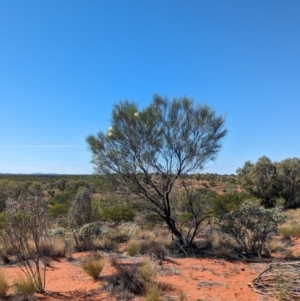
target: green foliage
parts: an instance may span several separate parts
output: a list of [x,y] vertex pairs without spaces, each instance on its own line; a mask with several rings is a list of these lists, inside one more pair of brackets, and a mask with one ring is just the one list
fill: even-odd
[[289,158],[279,162],[273,162],[267,157],[263,156],[254,164],[248,161],[244,165],[243,167],[237,170],[238,176],[238,180],[242,187],[252,195],[255,197],[262,199],[262,204],[268,207],[275,206],[277,198],[284,198],[284,208],[296,208],[300,207],[300,159],[296,158]]
[[[177,196],[173,192],[176,182],[183,182],[192,173],[199,173],[207,162],[215,158],[221,147],[221,142],[227,132],[224,128],[225,120],[223,116],[217,116],[214,110],[208,106],[194,103],[192,99],[185,97],[169,100],[158,95],[155,95],[151,104],[143,110],[138,110],[137,103],[125,101],[115,104],[112,113],[112,123],[107,132],[101,132],[94,136],[88,136],[87,141],[93,155],[93,161],[99,174],[109,176],[112,186],[125,193],[129,192],[137,196],[139,201],[143,200],[143,209],[154,212],[164,221],[174,235],[180,245],[191,244],[191,240],[182,238],[184,234],[178,228],[178,215],[176,209]],[[197,232],[201,222],[197,221],[190,224],[193,228],[185,233]],[[190,203],[195,199],[187,196],[188,206],[196,208]],[[190,196],[189,185],[185,185],[186,191]],[[197,216],[190,217],[195,220]],[[193,233],[190,238],[194,238]]]
[[128,206],[120,204],[121,205],[116,205],[102,208],[101,217],[100,217],[102,221],[111,221],[117,224],[121,222],[126,222],[133,221],[135,216],[135,214],[133,210]]
[[29,296],[34,294],[36,289],[35,286],[35,284],[33,280],[29,278],[25,279],[21,279],[17,280],[13,283],[13,288],[16,294],[22,296]]
[[73,192],[67,192],[65,193],[58,193],[54,195],[55,196],[50,199],[50,203],[55,204],[70,204],[72,201],[75,195],[75,193]]
[[265,208],[259,205],[254,200],[250,200],[243,203],[235,210],[231,212],[219,215],[219,222],[220,230],[234,238],[236,242],[240,245],[247,254],[254,254],[261,255],[263,247],[271,233],[278,231],[278,226],[285,221],[285,217],[280,208]]
[[226,193],[219,195],[215,198],[213,199],[212,204],[212,209],[215,215],[218,216],[225,213],[228,213],[238,208],[240,204],[246,200],[251,198],[250,194],[244,193],[233,192],[231,193]]
[[1,272],[0,277],[0,297],[1,299],[6,296],[7,292],[8,292],[9,286],[5,276]]
[[276,202],[276,198],[280,196],[280,184],[277,177],[277,172],[275,166],[270,159],[265,156],[259,158],[256,164],[254,164],[249,161],[245,162],[244,167],[237,169],[238,179],[239,182],[245,190],[255,197],[261,199],[264,206],[269,207],[273,207]]
[[58,217],[64,215],[66,215],[68,213],[70,206],[70,204],[66,203],[58,203],[54,205],[49,209],[49,213],[51,217]]
[[278,181],[280,182],[281,186],[281,197],[284,198],[285,202],[284,204],[285,208],[296,208],[300,207],[300,159],[296,158],[289,158],[275,164],[277,172]]

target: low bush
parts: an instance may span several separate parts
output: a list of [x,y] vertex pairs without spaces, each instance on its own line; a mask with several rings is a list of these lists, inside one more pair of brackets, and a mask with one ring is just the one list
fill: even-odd
[[218,195],[217,197],[213,199],[212,204],[212,210],[217,217],[218,215],[227,213],[232,212],[232,211],[237,209],[243,202],[252,197],[248,194],[243,192],[241,193],[236,192],[232,192],[230,193],[226,193]]
[[278,231],[278,226],[285,221],[285,217],[280,208],[266,208],[261,206],[252,199],[241,204],[237,209],[225,214],[219,214],[218,218],[219,222],[220,230],[233,238],[236,242],[243,250],[248,255],[256,255],[261,256],[263,248],[270,236]]
[[9,288],[9,286],[7,282],[6,277],[1,272],[0,277],[0,296],[1,300],[5,295],[6,297],[7,292]]
[[104,265],[104,261],[99,254],[90,254],[83,260],[82,265],[83,270],[95,280],[98,278],[103,269]]
[[156,257],[158,259],[160,259],[164,257],[165,256],[169,255],[170,251],[170,245],[168,246],[166,246],[164,241],[158,239],[152,238],[152,239],[140,241],[140,253],[144,255],[148,255]]
[[239,249],[237,244],[233,238],[228,235],[214,232],[211,241],[212,251],[214,255],[218,258],[222,258],[229,259],[235,258]]
[[101,220],[104,221],[110,221],[115,223],[118,224],[122,222],[126,222],[133,221],[135,216],[135,214],[133,210],[127,205],[128,206],[122,205],[114,205],[116,206],[111,206],[102,208],[101,216]]
[[64,215],[66,215],[68,213],[70,206],[70,204],[68,203],[55,203],[49,210],[49,215],[52,217],[58,217]]
[[34,281],[28,278],[26,279],[22,279],[16,280],[13,284],[13,288],[16,294],[20,296],[30,296],[34,294],[36,290],[36,289]]

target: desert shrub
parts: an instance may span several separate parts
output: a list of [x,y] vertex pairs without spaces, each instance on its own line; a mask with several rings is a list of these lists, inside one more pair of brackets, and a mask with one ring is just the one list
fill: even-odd
[[73,236],[78,247],[84,246],[90,240],[89,236],[92,235],[91,233],[95,231],[95,226],[91,224],[92,220],[91,192],[88,188],[84,188],[79,191],[74,198],[70,207],[68,215],[68,222],[70,227],[73,232]]
[[135,216],[135,214],[133,210],[127,205],[119,205],[121,204],[102,208],[101,216],[101,220],[104,221],[111,221],[117,224],[121,222],[126,222],[133,221]]
[[26,275],[28,280],[32,281],[34,283],[36,292],[43,292],[45,285],[46,267],[40,264],[40,260],[47,261],[49,257],[42,252],[42,245],[48,243],[50,239],[48,232],[49,227],[49,223],[47,211],[47,207],[42,195],[23,194],[16,199],[14,198],[8,199],[6,203],[5,218],[5,228],[3,234],[5,244],[11,247],[18,261],[18,264],[21,269]]
[[138,254],[140,247],[140,245],[138,241],[133,239],[129,241],[127,246],[126,251],[129,256],[134,256]]
[[54,228],[50,230],[51,237],[52,236],[59,236],[61,237],[65,235],[65,229],[62,227],[56,227],[58,228]]
[[66,256],[67,248],[64,238],[58,237],[54,237],[56,238],[51,238],[51,240],[45,243],[45,242],[41,244],[40,251],[41,256],[49,258],[62,258]]
[[55,203],[49,210],[49,215],[52,217],[58,217],[64,215],[66,215],[68,213],[70,206],[70,204],[66,203]]
[[82,251],[91,250],[96,248],[95,241],[101,234],[102,228],[100,224],[96,222],[92,223],[86,224],[81,227],[73,232],[73,236],[75,237],[76,247],[77,251]]
[[265,208],[261,206],[256,202],[252,200],[250,200],[241,204],[237,209],[225,214],[219,215],[219,222],[220,230],[233,238],[243,249],[248,255],[253,254],[261,255],[264,245],[271,234],[278,232],[278,226],[285,221],[285,216],[280,208]]
[[122,232],[115,230],[117,231],[112,230],[108,235],[110,239],[116,242],[117,243],[123,243],[128,241],[130,237],[129,233],[126,233]]
[[2,298],[6,295],[9,288],[9,286],[7,282],[6,277],[4,276],[5,275],[1,273],[0,276],[0,298]]
[[13,288],[16,294],[22,296],[29,296],[34,294],[36,289],[35,286],[35,284],[33,280],[29,278],[25,278],[27,279],[22,279],[16,280],[13,284]]
[[58,193],[53,196],[50,200],[49,202],[51,205],[56,204],[71,204],[73,197],[74,199],[75,193],[73,192],[70,192],[66,193]]
[[251,197],[249,194],[245,193],[232,192],[230,193],[226,193],[219,195],[215,198],[212,201],[212,209],[215,215],[220,215],[226,213],[228,213],[238,208],[240,204]]
[[90,254],[83,260],[82,265],[83,270],[95,280],[96,279],[97,279],[103,269],[104,265],[104,261],[99,254]]
[[168,255],[170,252],[170,250],[171,244],[167,245],[169,244],[166,245],[165,241],[162,240],[157,238],[148,238],[150,239],[142,240],[141,240],[139,245],[140,253],[144,255],[146,254],[152,256],[153,256],[159,259],[163,258],[163,257]]
[[102,250],[106,252],[113,252],[117,251],[119,247],[119,243],[117,241],[113,240],[108,236],[103,236],[105,237],[102,237],[96,241],[96,245],[98,250]]
[[214,231],[211,240],[212,251],[214,255],[218,258],[235,258],[239,250],[239,248],[235,240],[230,236],[223,233],[223,234],[215,232]]

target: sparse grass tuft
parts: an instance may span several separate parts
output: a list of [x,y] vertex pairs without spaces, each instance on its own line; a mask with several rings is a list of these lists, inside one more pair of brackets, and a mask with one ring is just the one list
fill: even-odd
[[30,296],[34,294],[36,290],[35,284],[33,280],[29,279],[18,279],[20,280],[16,280],[13,284],[13,288],[16,294],[20,296]]
[[6,295],[9,288],[7,281],[5,276],[1,273],[0,276],[0,298],[2,298]]
[[161,300],[162,295],[163,291],[161,286],[159,284],[155,283],[150,283],[146,286],[145,299],[147,301],[157,301]]
[[82,266],[83,270],[95,280],[97,279],[103,269],[104,265],[104,262],[100,255],[96,254],[89,254],[83,261]]
[[130,240],[128,243],[127,248],[126,250],[128,255],[130,256],[134,256],[138,254],[139,253],[140,245],[138,241],[136,240]]

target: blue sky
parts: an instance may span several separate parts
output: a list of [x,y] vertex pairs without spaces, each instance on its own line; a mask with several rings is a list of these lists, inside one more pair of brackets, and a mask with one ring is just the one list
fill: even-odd
[[157,93],[171,98],[185,95],[212,106],[218,114],[226,114],[228,134],[216,161],[208,164],[204,172],[233,173],[248,160],[255,161],[264,154],[275,162],[290,157],[299,157],[300,151],[300,0],[244,0],[187,0],[64,0],[1,0],[0,8],[0,172],[19,173],[43,172],[48,173],[87,174],[94,172],[90,162],[91,156],[85,141],[86,136],[108,128],[112,105],[122,99],[135,100],[142,108],[152,100],[152,94]]

